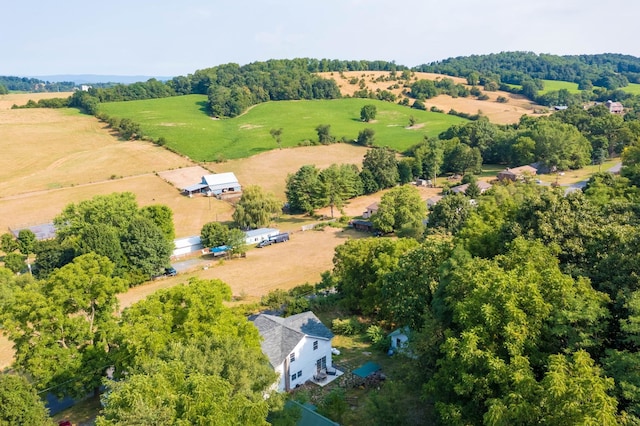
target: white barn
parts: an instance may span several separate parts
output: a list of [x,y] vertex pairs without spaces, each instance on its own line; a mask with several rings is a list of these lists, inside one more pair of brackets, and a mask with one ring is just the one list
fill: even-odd
[[312,379],[318,373],[332,368],[331,340],[334,335],[311,311],[284,318],[266,314],[260,314],[253,321],[263,339],[261,343],[262,351],[268,358],[273,368],[279,375],[277,386],[277,391],[287,391]]
[[184,188],[183,191],[189,195],[196,193],[210,193],[217,196],[228,193],[240,193],[242,189],[237,178],[233,172],[225,172],[227,173],[211,174],[202,176],[201,182]]

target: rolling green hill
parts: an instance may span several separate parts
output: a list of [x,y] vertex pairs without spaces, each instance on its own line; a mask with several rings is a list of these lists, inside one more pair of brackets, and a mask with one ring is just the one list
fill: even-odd
[[[214,161],[248,157],[261,152],[277,148],[276,142],[270,134],[271,129],[282,128],[282,147],[290,147],[317,141],[316,126],[329,123],[333,135],[339,140],[344,137],[349,140],[357,138],[359,132],[366,128],[374,129],[376,145],[385,145],[401,151],[422,140],[426,136],[435,136],[455,124],[467,121],[461,118],[445,114],[417,110],[391,103],[368,99],[351,98],[330,100],[287,101],[269,102],[256,105],[240,116],[230,119],[216,120],[207,115],[205,110],[207,97],[203,95],[188,95],[151,100],[105,103],[100,105],[100,111],[113,117],[128,118],[141,125],[144,134],[156,140],[162,137],[166,140],[166,146],[197,161]],[[374,104],[378,110],[375,122],[363,123],[360,119],[360,109],[367,104]],[[410,116],[415,118],[416,125],[412,129],[407,128]]]

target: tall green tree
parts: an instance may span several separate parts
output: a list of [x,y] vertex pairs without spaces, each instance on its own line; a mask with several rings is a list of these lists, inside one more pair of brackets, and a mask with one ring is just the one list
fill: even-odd
[[320,170],[315,165],[304,165],[294,174],[287,175],[286,186],[285,192],[289,206],[292,211],[303,212],[310,214],[317,208],[322,207],[323,192],[322,183],[319,178],[320,174]]
[[356,140],[359,145],[368,146],[373,146],[375,141],[375,132],[373,129],[369,128],[365,128],[359,132],[358,136]]
[[324,145],[330,144],[335,142],[335,138],[331,133],[331,126],[329,125],[321,124],[316,127],[316,131],[318,136],[318,142]]
[[137,217],[130,222],[127,233],[122,237],[122,249],[132,269],[148,277],[158,273],[169,264],[169,258],[174,248],[172,243],[168,241],[160,228],[150,219],[142,217]]
[[426,203],[422,200],[419,192],[414,186],[408,185],[403,185],[391,189],[383,195],[378,206],[378,211],[370,218],[376,228],[384,232],[389,232],[396,231],[399,236],[406,236],[417,237],[421,236],[424,228],[423,221],[426,217]]
[[319,172],[319,180],[322,186],[322,191],[324,200],[323,204],[328,204],[331,209],[331,217],[334,217],[334,208],[342,209],[346,200],[362,194],[363,190],[362,183],[357,166],[348,164],[339,165],[333,164],[327,168]]
[[37,239],[35,234],[29,229],[23,229],[18,232],[17,242],[21,253],[27,256],[33,252],[35,244]]
[[231,289],[219,280],[206,281],[193,279],[188,284],[159,292],[125,310],[122,315],[122,325],[119,330],[116,370],[117,381],[107,381],[109,392],[98,425],[121,424],[174,424],[185,422],[192,424],[245,424],[266,425],[266,418],[271,405],[280,400],[274,395],[268,399],[269,387],[276,381],[276,376],[262,352],[257,328],[240,313],[233,311],[224,304],[231,299]]
[[123,280],[113,277],[114,265],[105,257],[91,253],[76,258],[73,262],[53,272],[46,280],[29,283],[14,293],[14,302],[0,317],[8,337],[14,343],[16,368],[34,378],[39,390],[48,389],[55,393],[82,396],[98,388],[105,370],[109,366],[116,322],[117,294],[126,290],[127,286]]
[[361,120],[365,122],[369,122],[376,119],[375,118],[377,113],[377,109],[375,105],[369,104],[362,106],[360,113],[360,116]]
[[228,244],[229,240],[229,227],[219,222],[209,222],[204,225],[201,230],[201,241],[203,246],[209,248],[222,246]]
[[394,152],[388,148],[377,147],[368,150],[363,159],[363,170],[365,169],[370,172],[379,188],[382,189],[389,188],[396,185],[399,180],[399,175],[397,167],[397,160]]
[[0,424],[7,425],[19,425],[50,426],[54,425],[42,400],[37,394],[35,389],[31,383],[24,377],[16,374],[5,373],[0,375]]
[[264,227],[270,224],[276,214],[281,211],[281,204],[272,193],[264,192],[261,187],[253,184],[243,188],[243,193],[236,206],[232,217],[235,223],[242,229],[254,229]]
[[150,205],[149,206],[145,206],[140,209],[140,213],[142,216],[152,220],[160,229],[168,241],[172,242],[175,238],[175,230],[173,220],[173,212],[167,205]]

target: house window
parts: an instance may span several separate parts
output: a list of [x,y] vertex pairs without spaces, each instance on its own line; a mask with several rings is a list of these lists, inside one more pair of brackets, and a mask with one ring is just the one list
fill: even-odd
[[301,370],[297,372],[297,378],[300,378],[302,374],[302,371]]
[[295,353],[291,353],[290,356],[290,362],[294,362],[295,360]]
[[295,381],[297,376],[295,375],[297,374],[293,374],[291,377],[291,381]]
[[317,350],[318,348],[318,341],[314,341],[313,344],[313,350]]

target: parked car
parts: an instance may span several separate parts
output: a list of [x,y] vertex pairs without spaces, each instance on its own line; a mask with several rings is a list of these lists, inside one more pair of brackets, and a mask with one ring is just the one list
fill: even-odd
[[273,244],[275,243],[275,241],[270,239],[268,239],[259,242],[256,247],[258,248],[262,248]]
[[164,276],[173,276],[177,275],[177,273],[176,269],[172,267],[167,267],[169,268],[165,268]]

